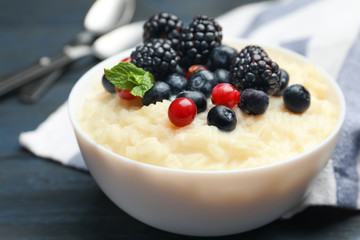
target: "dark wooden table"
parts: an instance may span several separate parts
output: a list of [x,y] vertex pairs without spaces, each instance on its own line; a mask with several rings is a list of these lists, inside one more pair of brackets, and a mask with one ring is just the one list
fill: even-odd
[[[38,103],[30,105],[20,103],[15,91],[0,99],[0,239],[187,239],[187,237],[167,233],[148,226],[130,217],[112,203],[101,191],[88,173],[72,169],[51,161],[34,156],[19,145],[18,136],[20,132],[34,129],[51,113],[66,100],[74,83],[81,75],[98,61],[90,57],[74,63]],[[74,35],[82,29],[82,22],[87,10],[93,2],[89,0],[14,0],[8,1],[2,0],[0,4],[0,75],[3,76],[29,64],[42,56],[59,51],[63,45],[72,40]],[[325,207],[311,207],[289,220],[279,220],[253,231],[220,239],[360,239],[360,213],[355,211]],[[190,0],[174,1],[139,0],[134,20],[147,19],[151,14],[161,11],[170,11],[188,22],[195,15],[200,13],[215,17],[238,5],[251,1],[226,0],[222,1],[212,0]]]

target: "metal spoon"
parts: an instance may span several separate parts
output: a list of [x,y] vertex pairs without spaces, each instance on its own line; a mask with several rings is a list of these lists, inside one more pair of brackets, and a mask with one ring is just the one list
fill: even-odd
[[[91,54],[101,60],[112,56],[119,52],[136,46],[141,43],[142,39],[142,28],[145,22],[141,21],[128,24],[119,27],[103,35],[95,40],[93,44],[82,49],[80,48],[76,48],[74,49],[70,47],[65,49],[68,53],[67,54],[75,59],[79,56],[83,54]],[[47,89],[47,85],[50,85],[62,74],[57,71],[62,71],[61,68],[45,76],[46,80],[41,80],[38,84],[38,80],[28,83],[35,86],[30,87],[31,94],[19,96],[23,98],[22,101],[26,103],[34,103]]]
[[36,64],[17,73],[7,78],[0,80],[0,96],[1,96],[19,87],[23,86],[20,92],[20,100],[27,103],[32,103],[38,100],[44,93],[60,76],[64,70],[64,67],[76,60],[84,56],[92,54],[91,45],[98,36],[108,32],[117,27],[131,21],[135,10],[135,0],[97,0],[90,8],[84,20],[84,25],[85,31],[79,33],[73,42],[65,46],[60,54],[50,57],[42,57]]

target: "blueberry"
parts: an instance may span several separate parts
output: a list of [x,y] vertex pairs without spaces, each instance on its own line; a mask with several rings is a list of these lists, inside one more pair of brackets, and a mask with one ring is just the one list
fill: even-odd
[[229,69],[233,58],[237,56],[238,53],[237,50],[231,47],[224,45],[220,45],[212,50],[210,54],[211,69],[223,68],[228,70]]
[[171,88],[172,94],[177,94],[183,90],[184,90],[187,83],[187,79],[183,76],[179,74],[175,73],[170,75],[166,78],[165,82],[169,84],[170,88]]
[[115,93],[116,91],[115,92],[115,87],[113,83],[112,83],[107,79],[105,75],[103,75],[102,80],[102,84],[106,91],[108,91],[110,93]]
[[186,89],[188,90],[195,91],[199,91],[203,93],[207,98],[211,96],[212,89],[217,83],[215,76],[213,73],[207,70],[199,70],[190,75],[189,79],[187,80],[187,84]]
[[185,97],[190,99],[196,104],[197,108],[197,113],[199,113],[205,111],[207,107],[207,100],[205,96],[202,92],[196,91],[181,91],[176,97],[176,98]]
[[296,84],[290,86],[284,90],[283,95],[283,100],[285,105],[287,109],[295,113],[302,113],[306,111],[309,108],[310,104],[310,94],[308,90],[304,87],[302,85]]
[[208,112],[207,119],[208,125],[212,125],[215,126],[221,130],[226,131],[231,131],[235,129],[236,127],[237,119],[234,111],[230,108],[223,105],[219,105],[214,107]]
[[161,81],[158,81],[154,83],[153,87],[148,90],[144,95],[142,99],[143,106],[144,105],[149,105],[152,103],[156,103],[157,101],[161,101],[165,99],[170,99],[171,94],[171,90],[170,86],[166,83]]
[[175,71],[175,73],[177,73],[183,76],[187,75],[186,74],[186,70],[179,65],[177,65]]
[[217,68],[219,69],[215,70],[214,74],[216,79],[218,83],[229,83],[229,71],[225,69],[221,68]]
[[260,90],[257,90],[249,88],[243,91],[240,96],[240,101],[238,105],[240,109],[244,111],[245,113],[250,114],[257,115],[265,113],[268,107],[269,103],[269,99],[268,95],[264,92]]
[[289,81],[289,75],[285,70],[281,69],[279,71],[280,84],[280,88],[273,94],[276,96],[281,96],[288,85]]

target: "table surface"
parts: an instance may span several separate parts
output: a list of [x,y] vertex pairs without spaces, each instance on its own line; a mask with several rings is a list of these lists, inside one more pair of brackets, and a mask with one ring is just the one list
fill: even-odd
[[[51,113],[67,99],[70,90],[77,79],[99,60],[89,57],[81,60],[70,66],[63,75],[39,102],[30,105],[21,103],[15,92],[8,94],[0,99],[0,239],[184,239],[191,238],[161,231],[148,226],[134,219],[115,206],[102,192],[88,173],[63,166],[50,160],[37,157],[21,147],[18,142],[19,132],[35,129]],[[93,1],[85,0],[13,0],[0,2],[0,75],[4,76],[28,65],[40,57],[60,51],[62,46],[71,40],[83,28],[82,21]],[[281,219],[258,229],[241,234],[220,238],[223,239],[360,239],[360,212],[327,207],[312,207],[288,220]],[[145,20],[152,14],[162,11],[172,12],[187,22],[199,13],[215,17],[235,7],[251,1],[227,0],[222,1],[212,0],[190,0],[174,1],[138,0],[134,20]]]

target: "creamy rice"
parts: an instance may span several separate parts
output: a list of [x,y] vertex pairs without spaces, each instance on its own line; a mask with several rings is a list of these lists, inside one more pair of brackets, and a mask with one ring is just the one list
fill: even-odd
[[[223,132],[213,126],[208,126],[206,121],[207,111],[199,114],[190,125],[180,128],[175,126],[169,121],[167,113],[170,101],[165,101],[147,106],[141,106],[141,101],[127,101],[106,92],[101,85],[101,81],[94,87],[82,109],[78,117],[78,121],[83,131],[96,142],[111,151],[122,156],[138,161],[164,167],[191,170],[228,170],[258,167],[285,160],[312,149],[327,137],[333,130],[338,119],[338,108],[330,103],[328,93],[328,87],[325,78],[313,63],[299,65],[299,61],[288,56],[285,57],[275,51],[267,50],[270,57],[290,74],[290,85],[298,83],[304,85],[309,91],[311,95],[311,103],[309,109],[302,114],[295,114],[288,111],[284,106],[282,97],[270,96],[269,106],[265,114],[258,116],[248,115],[242,112],[238,107],[234,108],[238,121],[236,129],[230,132]],[[207,110],[213,106],[209,103]]]

